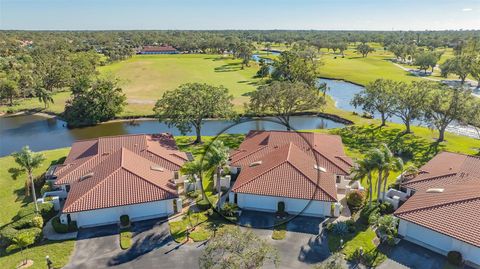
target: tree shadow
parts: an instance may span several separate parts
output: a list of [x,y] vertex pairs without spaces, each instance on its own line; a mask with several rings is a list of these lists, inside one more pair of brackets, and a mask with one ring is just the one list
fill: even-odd
[[221,66],[213,68],[215,72],[234,72],[242,70],[241,65],[241,63],[228,63]]
[[12,179],[17,180],[20,175],[24,173],[24,170],[20,169],[21,168],[11,167],[13,168],[9,168],[8,171],[10,174]]

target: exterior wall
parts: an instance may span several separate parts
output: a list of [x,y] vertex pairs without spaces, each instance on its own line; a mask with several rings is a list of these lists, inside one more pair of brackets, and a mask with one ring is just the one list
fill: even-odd
[[323,217],[331,215],[331,202],[318,201],[310,200],[297,199],[281,197],[255,195],[251,194],[237,193],[237,203],[239,207],[243,209],[247,209],[259,211],[272,212],[276,212],[277,210],[278,203],[283,201],[285,204],[285,211],[292,214],[296,214],[300,213],[301,215],[310,216]]
[[459,251],[462,255],[465,261],[480,266],[480,248],[467,243],[418,225],[404,220],[400,219],[398,233],[403,236],[406,240],[411,241],[443,255],[445,255],[451,250]]
[[169,200],[166,200],[130,205],[95,210],[70,213],[71,220],[77,221],[77,226],[82,227],[97,226],[115,223],[119,222],[120,215],[128,215],[132,221],[136,221],[140,220],[166,216],[170,215],[174,213],[173,202],[174,198]]

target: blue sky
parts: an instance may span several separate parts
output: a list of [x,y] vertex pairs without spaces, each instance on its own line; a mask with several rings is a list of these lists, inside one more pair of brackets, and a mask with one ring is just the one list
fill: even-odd
[[416,30],[465,29],[480,29],[480,0],[288,0],[171,0],[167,1],[163,0],[0,0],[0,29],[64,30],[167,29],[289,29],[354,30]]

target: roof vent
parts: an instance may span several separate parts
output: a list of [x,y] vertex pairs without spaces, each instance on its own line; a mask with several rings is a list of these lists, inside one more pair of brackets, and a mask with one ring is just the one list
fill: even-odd
[[428,193],[442,193],[444,192],[444,188],[430,188],[425,191]]
[[93,177],[94,173],[93,172],[89,172],[91,173],[86,174],[82,176],[81,176],[79,180],[82,181],[89,178]]
[[261,159],[260,161],[257,161],[250,163],[249,167],[254,167],[262,164],[262,163]]
[[111,153],[109,152],[105,152],[101,154],[104,156],[109,155]]
[[159,166],[151,166],[151,170],[162,172],[164,171],[164,168],[163,168]]
[[325,173],[328,171],[326,169],[315,164],[314,167],[314,169],[318,170]]

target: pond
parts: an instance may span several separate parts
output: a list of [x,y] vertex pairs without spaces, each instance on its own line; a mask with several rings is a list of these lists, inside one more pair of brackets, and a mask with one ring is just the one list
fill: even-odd
[[[339,80],[323,79],[319,79],[319,82],[326,83],[329,88],[327,94],[331,96],[335,101],[337,107],[343,110],[349,111],[356,112],[361,115],[363,112],[361,108],[355,108],[350,102],[355,94],[360,92],[365,87],[351,83]],[[460,135],[465,136],[471,137],[479,139],[480,135],[476,128],[472,126],[468,125],[464,125],[454,122],[447,127],[447,131],[453,133]],[[403,121],[398,116],[393,116],[387,121],[403,124]],[[426,122],[418,120],[412,122],[413,125],[424,126],[429,126]],[[379,114],[375,112],[374,117],[376,118],[380,118]]]
[[[169,128],[166,124],[153,120],[138,120],[134,123],[127,121],[119,121],[111,122],[89,127],[69,129],[65,127],[65,122],[55,118],[48,118],[36,115],[17,115],[19,116],[0,117],[0,156],[4,156],[19,150],[23,146],[27,144],[35,151],[45,150],[70,146],[75,140],[95,138],[102,136],[107,136],[127,134],[152,133],[170,132],[174,135],[181,135],[177,128]],[[293,128],[298,130],[307,129],[323,129],[344,127],[344,125],[324,118],[313,116],[295,116],[291,118],[291,124]],[[245,134],[252,130],[285,130],[284,126],[274,122],[256,119],[238,124],[227,130],[226,133],[235,134]],[[202,135],[214,136],[233,124],[233,122],[224,120],[206,120],[203,125]],[[193,131],[186,135],[194,135]]]

